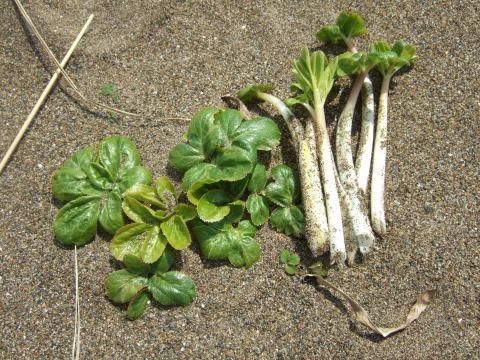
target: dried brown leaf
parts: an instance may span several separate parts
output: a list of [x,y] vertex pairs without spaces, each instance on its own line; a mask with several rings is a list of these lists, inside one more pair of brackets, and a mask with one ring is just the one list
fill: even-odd
[[404,329],[417,319],[433,300],[435,296],[435,290],[429,290],[419,295],[415,303],[411,308],[404,323],[395,327],[378,327],[371,321],[365,309],[349,295],[339,288],[335,286],[318,275],[314,274],[309,274],[306,276],[312,276],[316,278],[318,285],[335,291],[341,294],[347,301],[350,305],[354,313],[354,319],[376,333],[384,337],[387,337]]

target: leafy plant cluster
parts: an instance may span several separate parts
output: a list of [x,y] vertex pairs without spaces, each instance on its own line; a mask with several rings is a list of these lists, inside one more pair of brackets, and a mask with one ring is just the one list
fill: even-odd
[[[150,170],[140,165],[140,158],[137,148],[131,140],[122,136],[111,136],[104,139],[97,148],[87,147],[80,150],[64,162],[61,168],[54,173],[52,181],[53,194],[56,198],[67,202],[56,215],[53,227],[58,243],[67,246],[81,246],[91,241],[97,232],[98,225],[109,234],[114,235],[111,245],[111,253],[118,260],[122,261],[126,268],[109,274],[106,283],[106,292],[108,297],[117,303],[129,303],[128,316],[133,319],[143,314],[152,297],[162,305],[184,305],[192,302],[196,293],[195,285],[189,277],[179,271],[169,271],[174,262],[174,252],[185,248],[192,242],[186,223],[196,217],[195,208],[178,202],[179,195],[170,181],[164,177],[160,177],[152,187],[152,175]],[[126,218],[132,222],[127,224]]]
[[[271,119],[260,117],[249,120],[245,119],[240,111],[210,107],[200,110],[193,118],[186,135],[186,142],[175,146],[169,154],[169,163],[175,168],[183,173],[182,186],[189,200],[196,208],[198,217],[192,221],[191,231],[199,244],[202,255],[209,260],[229,260],[233,266],[250,268],[260,256],[260,247],[255,239],[256,227],[264,224],[269,217],[274,228],[289,235],[300,235],[304,227],[304,215],[298,203],[300,196],[298,182],[291,169],[283,164],[273,168],[271,173],[273,180],[267,185],[268,177],[266,167],[258,162],[258,151],[269,151],[279,144],[280,134],[278,127]],[[277,206],[270,215],[271,204]],[[249,216],[246,218],[245,207]]]
[[300,198],[298,181],[289,167],[280,164],[272,169],[270,183],[265,165],[259,163],[257,151],[271,151],[280,141],[280,130],[271,119],[258,117],[252,120],[245,120],[239,111],[205,107],[193,117],[186,138],[187,142],[178,145],[171,151],[169,160],[174,167],[185,172],[182,182],[183,192],[177,190],[167,177],[162,176],[152,182],[152,172],[140,164],[140,156],[133,142],[124,136],[110,136],[101,141],[98,147],[85,147],[66,160],[52,177],[53,194],[58,199],[67,202],[56,215],[53,228],[57,239],[64,246],[83,246],[93,239],[99,227],[114,237],[109,245],[112,256],[123,264],[124,268],[109,275],[106,282],[106,295],[116,303],[128,303],[128,316],[133,319],[143,314],[151,298],[163,305],[184,305],[193,301],[196,292],[194,282],[181,272],[170,270],[174,263],[175,253],[188,247],[192,241],[192,235],[198,241],[202,256],[212,260],[228,260],[236,267],[251,267],[260,257],[260,246],[255,239],[256,229],[270,218],[274,228],[287,234],[299,235],[304,229],[304,215],[298,204]]

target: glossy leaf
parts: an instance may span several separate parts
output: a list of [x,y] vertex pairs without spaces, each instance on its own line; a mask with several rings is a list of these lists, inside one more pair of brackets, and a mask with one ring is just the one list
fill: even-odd
[[100,197],[96,196],[83,196],[72,201],[65,205],[57,214],[53,224],[54,233],[58,241],[63,245],[75,245],[80,246],[90,242],[96,233],[98,217],[100,212]]
[[103,166],[114,179],[125,174],[129,170],[138,165],[140,161],[140,157],[135,145],[131,140],[124,136],[109,136],[100,143],[98,155],[100,162]]
[[99,189],[105,190],[107,191],[112,189],[114,185],[114,180],[110,176],[107,170],[101,165],[97,163],[93,162],[84,170],[89,180],[92,185]]
[[248,184],[248,188],[250,192],[258,193],[264,190],[267,180],[267,174],[265,166],[261,164],[257,164],[254,169],[249,182]]
[[198,220],[192,225],[192,230],[196,238],[199,243],[202,254],[208,259],[215,260],[219,260],[228,259],[235,267],[250,267],[258,260],[260,253],[260,247],[254,238],[256,229],[249,221],[242,221],[236,228],[229,224],[222,224],[218,223],[212,224],[206,224]]
[[284,264],[286,264],[294,266],[298,265],[300,262],[300,258],[297,254],[293,253],[292,253],[286,249],[285,249],[281,252],[280,257],[280,261]]
[[100,195],[102,191],[94,187],[83,170],[79,169],[62,167],[54,173],[52,180],[52,190],[54,197],[60,200],[67,201],[75,199],[81,196],[90,195]]
[[204,161],[205,157],[202,150],[194,147],[189,144],[183,143],[177,145],[170,151],[168,160],[170,165],[171,165],[178,170],[184,172],[196,165]]
[[136,256],[142,259],[143,262],[148,263],[153,263],[161,256],[166,246],[167,242],[163,235],[161,233],[159,227],[141,223],[134,223],[126,225],[119,229],[112,240],[110,247],[112,255],[118,260],[122,261],[124,256],[128,254]]
[[168,246],[167,246],[164,251],[161,257],[152,266],[152,272],[155,274],[161,274],[166,272],[170,270],[170,269],[173,265],[174,261],[174,254],[172,249]]
[[186,222],[190,221],[197,217],[197,211],[195,207],[186,204],[180,203],[174,208],[174,213],[179,216]]
[[194,282],[189,277],[182,273],[175,271],[171,271],[163,274],[156,275],[149,279],[148,284],[148,288],[156,301],[165,306],[180,305],[186,305],[192,303],[196,295],[196,288]]
[[122,202],[121,198],[119,194],[115,192],[109,192],[105,199],[102,202],[101,210],[99,216],[99,222],[102,228],[108,233],[112,235],[121,227],[124,225],[124,220],[122,210]]
[[140,290],[147,286],[148,279],[131,273],[125,269],[121,269],[123,270],[116,271],[109,274],[106,281],[106,295],[113,301],[117,303],[126,303],[130,301]]
[[163,203],[158,197],[155,189],[151,186],[139,183],[138,183],[128,189],[124,192],[123,196],[133,198],[139,201],[144,203],[153,205],[164,210],[165,206]]
[[286,234],[287,235],[293,235],[298,236],[303,233],[305,225],[305,219],[302,210],[295,206],[290,206],[283,208],[278,208],[273,211],[270,219],[272,227],[278,231]]
[[294,175],[292,169],[285,165],[277,165],[272,170],[272,177],[274,181],[267,185],[265,193],[266,193],[267,198],[276,204],[283,207],[292,205],[299,197],[299,188],[298,179]]
[[127,190],[133,186],[137,184],[143,184],[147,185],[151,184],[152,180],[152,175],[151,170],[146,168],[142,166],[135,166],[124,171],[118,182],[118,188],[121,193],[125,192]]
[[236,133],[235,139],[235,143],[245,144],[258,150],[271,150],[280,143],[280,130],[274,121],[268,118],[260,117],[247,121],[243,121]]
[[130,320],[134,320],[138,318],[143,315],[149,303],[149,296],[147,291],[143,290],[136,294],[131,300],[128,306],[127,311],[127,315]]
[[221,190],[210,190],[202,196],[198,203],[197,209],[198,215],[203,221],[210,222],[216,222],[221,220],[230,213],[230,208],[227,203],[228,203],[229,199],[226,193]]
[[244,214],[245,206],[245,202],[241,200],[237,200],[228,204],[230,211],[228,215],[220,221],[223,223],[236,223],[240,221],[243,218]]
[[178,215],[174,215],[160,225],[162,231],[166,238],[168,242],[174,249],[179,250],[185,249],[187,247],[191,244],[191,238],[190,233],[186,224],[184,220]]
[[159,221],[156,211],[145,205],[136,199],[130,196],[126,196],[123,201],[122,208],[127,217],[133,221],[139,223],[151,224],[153,225],[158,223]]
[[251,194],[248,198],[246,204],[247,209],[251,217],[252,223],[258,226],[262,225],[268,220],[269,214],[269,209],[267,200],[264,196],[256,194]]
[[235,146],[230,147],[218,152],[212,162],[215,166],[214,177],[216,180],[215,182],[222,180],[227,181],[236,181],[242,179],[253,170],[252,154],[242,148]]
[[93,148],[88,146],[79,150],[75,153],[63,163],[61,169],[72,169],[84,171],[88,167],[91,162],[95,160],[95,152]]
[[130,273],[135,274],[146,277],[150,275],[153,271],[152,270],[152,264],[147,264],[142,261],[140,257],[130,254],[126,254],[123,258],[123,262],[125,266],[125,267]]

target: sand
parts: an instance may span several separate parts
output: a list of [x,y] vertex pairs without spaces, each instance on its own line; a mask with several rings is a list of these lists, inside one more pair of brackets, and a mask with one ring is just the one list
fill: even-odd
[[[240,359],[318,359],[341,358],[386,359],[472,359],[479,350],[479,234],[478,225],[479,185],[479,67],[477,58],[479,2],[475,1],[405,1],[361,2],[339,1],[134,1],[32,1],[24,5],[56,55],[61,59],[90,13],[97,17],[68,65],[68,71],[86,95],[101,101],[100,88],[106,83],[119,84],[119,102],[110,104],[144,115],[140,119],[121,117],[116,120],[75,101],[76,96],[64,84],[53,91],[0,178],[0,358],[67,358],[70,353],[74,322],[73,251],[56,246],[50,225],[59,205],[52,197],[49,181],[53,172],[72,152],[109,134],[126,134],[136,141],[144,161],[157,176],[167,174],[179,181],[179,176],[167,168],[167,151],[181,140],[188,122],[163,119],[167,117],[189,117],[203,105],[223,105],[219,97],[252,82],[276,84],[278,96],[287,97],[291,78],[291,62],[303,46],[317,47],[314,34],[321,25],[332,22],[342,9],[356,9],[366,16],[369,32],[360,45],[381,37],[391,41],[402,37],[418,47],[419,60],[411,71],[395,78],[391,93],[386,194],[388,234],[378,241],[379,249],[366,263],[340,271],[330,271],[330,280],[354,296],[382,326],[400,323],[419,291],[437,288],[439,297],[411,327],[385,341],[352,324],[346,305],[333,294],[285,275],[277,259],[282,248],[298,251],[306,265],[313,261],[303,240],[279,235],[266,226],[258,234],[263,257],[248,271],[202,260],[195,245],[183,253],[183,270],[196,281],[199,296],[191,306],[180,308],[151,307],[145,317],[133,322],[126,320],[125,308],[114,305],[104,296],[104,278],[113,268],[106,236],[79,250],[82,332],[82,358]],[[50,77],[53,67],[30,35],[11,0],[0,3],[0,154],[4,153]],[[272,164],[292,160],[287,135],[272,157]],[[372,77],[378,92],[380,77]],[[273,116],[272,108],[261,108]]]

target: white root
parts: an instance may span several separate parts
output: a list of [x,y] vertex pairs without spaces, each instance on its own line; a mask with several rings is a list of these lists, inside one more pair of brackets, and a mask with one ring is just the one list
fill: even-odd
[[306,223],[305,231],[309,247],[315,257],[327,251],[329,246],[328,232],[329,231],[323,195],[315,143],[315,135],[312,122],[308,122],[305,129],[305,137],[299,144],[298,157],[301,182],[303,204],[305,213]]
[[347,208],[353,234],[353,240],[357,243],[361,253],[366,254],[370,252],[374,245],[375,238],[371,227],[369,223],[367,214],[362,205],[355,170],[351,145],[351,134],[353,115],[357,99],[366,74],[358,76],[355,81],[346,105],[339,118],[336,136],[336,156],[338,172],[341,184],[346,194],[344,199]]
[[362,113],[361,132],[360,134],[355,167],[357,178],[358,186],[363,195],[367,194],[369,176],[372,160],[372,156],[374,140],[374,96],[372,83],[368,76],[364,80],[362,91]]
[[322,254],[328,250],[329,238],[329,231],[325,206],[321,183],[316,150],[314,128],[312,123],[308,122],[304,131],[301,124],[282,100],[270,94],[260,92],[256,95],[262,100],[269,103],[276,108],[285,121],[291,135],[297,154],[299,166],[303,205],[306,219],[306,236],[309,247],[313,255],[317,256]]
[[371,199],[370,203],[371,209],[371,220],[374,231],[381,235],[386,233],[386,226],[384,204],[385,175],[387,143],[387,129],[388,107],[388,92],[391,75],[386,74],[383,79],[380,95],[374,147],[372,172],[371,187]]
[[[344,265],[346,258],[346,252],[340,204],[335,177],[335,165],[329,139],[325,121],[325,116],[323,106],[315,106],[315,111],[314,122],[316,135],[317,151],[323,185],[329,230],[330,248],[330,257],[331,263],[340,266]],[[315,103],[320,104],[319,99]]]

